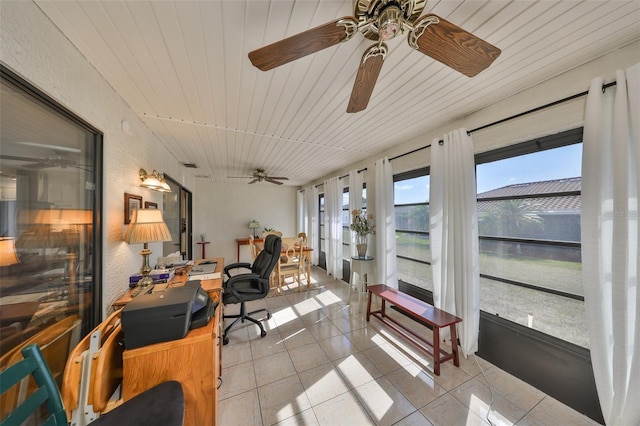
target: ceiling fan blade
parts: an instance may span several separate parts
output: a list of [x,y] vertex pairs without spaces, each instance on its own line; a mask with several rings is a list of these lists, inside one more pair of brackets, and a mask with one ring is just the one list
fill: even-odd
[[408,41],[411,47],[468,76],[472,77],[489,67],[500,54],[501,50],[461,28],[435,15],[426,15],[418,20],[409,34]]
[[0,155],[0,159],[28,162],[37,162],[42,160],[36,158],[24,157],[8,155]]
[[77,148],[63,146],[57,145],[44,144],[40,143],[24,141],[25,142],[16,142],[17,144],[35,147],[38,148],[50,149],[56,151],[60,151],[74,153],[78,154],[81,153],[81,150]]
[[357,20],[353,17],[343,17],[266,46],[250,52],[248,56],[254,66],[263,71],[266,71],[285,64],[334,45],[342,41],[349,40],[357,31]]
[[257,178],[255,178],[248,183],[251,184],[258,182],[260,180]]
[[369,47],[365,52],[362,57],[347,109],[347,113],[354,113],[366,109],[387,53],[387,48],[386,44],[382,43],[380,45],[376,44]]
[[42,161],[42,162],[30,164],[23,166],[24,168],[37,170],[40,169],[55,167],[55,164],[52,164],[46,161]]
[[280,177],[268,176],[269,179],[282,180],[290,180],[286,177]]
[[76,168],[85,172],[93,173],[93,167],[89,165],[73,165],[70,167]]
[[266,181],[274,184],[281,185],[284,183],[279,181],[278,181],[273,178],[269,177],[266,177],[265,179]]

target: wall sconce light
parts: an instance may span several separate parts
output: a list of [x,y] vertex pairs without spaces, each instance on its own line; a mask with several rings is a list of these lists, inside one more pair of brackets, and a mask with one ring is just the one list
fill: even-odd
[[164,178],[164,174],[160,173],[155,170],[150,174],[147,173],[146,170],[141,168],[139,171],[139,175],[141,182],[142,182],[140,186],[161,192],[171,192],[171,188],[166,182]]

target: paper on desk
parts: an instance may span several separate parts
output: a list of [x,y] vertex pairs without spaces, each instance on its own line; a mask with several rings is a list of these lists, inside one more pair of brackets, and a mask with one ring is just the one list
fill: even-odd
[[195,280],[205,280],[218,279],[222,276],[220,272],[214,272],[216,273],[202,274],[190,276],[188,277],[188,281]]

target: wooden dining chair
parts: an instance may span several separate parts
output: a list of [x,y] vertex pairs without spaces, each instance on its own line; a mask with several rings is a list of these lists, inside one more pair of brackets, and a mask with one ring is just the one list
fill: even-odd
[[303,260],[301,268],[305,275],[307,282],[308,287],[310,285],[311,279],[307,261],[310,265],[311,260],[310,253],[304,250],[304,249],[308,247],[308,243],[307,234],[303,232],[298,233],[298,238],[301,238],[301,243],[303,247],[303,251],[302,254]]
[[276,235],[280,237],[282,237],[282,234],[284,234],[280,231],[265,231],[264,233],[263,231],[262,238],[265,239],[266,239],[266,236],[269,235]]
[[250,252],[252,263],[253,263],[258,255],[262,249],[255,241],[254,237],[250,235],[249,238],[249,244]]
[[298,284],[298,290],[301,290],[301,279],[300,277],[303,271],[304,260],[302,251],[303,247],[301,237],[282,238],[282,252],[280,260],[277,265],[278,285],[278,291],[282,293],[282,286],[287,276],[294,276]]

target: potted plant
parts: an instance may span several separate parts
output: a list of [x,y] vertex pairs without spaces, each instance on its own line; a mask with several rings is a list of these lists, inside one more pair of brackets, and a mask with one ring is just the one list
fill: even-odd
[[352,221],[350,227],[351,230],[355,232],[356,238],[356,246],[358,257],[365,258],[368,244],[368,234],[375,234],[374,214],[366,214],[363,210],[357,209],[352,211]]

